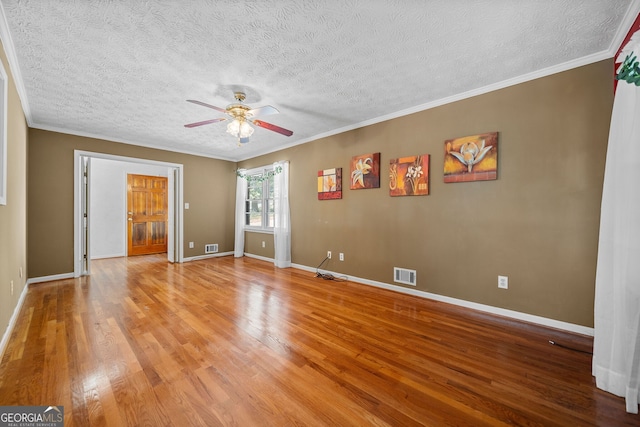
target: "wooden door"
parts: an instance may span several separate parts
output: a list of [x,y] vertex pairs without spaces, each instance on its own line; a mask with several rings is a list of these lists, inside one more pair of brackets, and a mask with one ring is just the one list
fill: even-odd
[[168,179],[164,177],[128,174],[127,178],[128,184],[127,198],[128,202],[128,256],[167,252],[168,210]]

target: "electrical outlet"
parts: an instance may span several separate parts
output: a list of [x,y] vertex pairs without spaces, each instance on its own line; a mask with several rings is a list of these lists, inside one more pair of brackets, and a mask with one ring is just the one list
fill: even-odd
[[331,251],[327,251],[327,258],[330,259],[331,259],[332,253],[331,255]]
[[189,248],[194,248],[194,242],[189,242]]
[[13,280],[10,281],[11,294],[13,297],[14,291],[14,284]]
[[498,288],[503,289],[508,289],[508,277],[506,276],[498,276]]
[[266,246],[266,245],[265,241],[262,241],[262,248],[265,248]]
[[339,253],[339,259],[340,261],[344,261],[344,255],[343,253]]

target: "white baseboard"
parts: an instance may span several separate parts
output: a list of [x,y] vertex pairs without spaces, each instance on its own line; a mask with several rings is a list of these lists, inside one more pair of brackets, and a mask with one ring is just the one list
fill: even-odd
[[[356,277],[351,276],[347,279],[354,282],[398,292],[434,300],[489,313],[497,315],[553,328],[588,336],[594,336],[594,328],[584,326],[520,312],[468,301],[422,291]],[[316,272],[317,268],[310,267],[297,264],[293,264],[292,267],[311,272]],[[344,274],[321,270],[325,273],[330,273],[337,277],[346,277]]]
[[28,279],[27,284],[32,284],[53,281],[58,280],[62,280],[71,278],[75,278],[74,273],[65,273],[67,274],[62,274],[32,278]]
[[264,261],[273,263],[275,259],[248,253],[244,253],[244,256],[251,258],[258,259]]
[[3,358],[5,350],[18,318],[20,312],[27,294],[29,283],[27,282],[24,287],[16,306],[1,340],[0,343],[0,361]]
[[199,256],[183,258],[182,262],[187,262],[200,260],[218,257],[229,256],[235,254],[232,252],[222,252],[224,253],[219,253],[203,255]]
[[127,255],[124,253],[117,253],[117,254],[97,255],[91,255],[91,260],[101,259],[114,258],[120,257],[124,257]]

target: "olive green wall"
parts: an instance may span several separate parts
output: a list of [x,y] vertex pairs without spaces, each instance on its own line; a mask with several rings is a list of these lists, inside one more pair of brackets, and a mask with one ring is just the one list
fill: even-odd
[[[261,257],[273,259],[275,252],[273,234],[269,234],[256,232],[245,232],[245,242],[244,252],[250,254]],[[262,246],[264,241],[264,247]]]
[[[190,203],[190,209],[184,211],[184,257],[204,256],[204,245],[208,243],[219,243],[219,252],[233,252],[234,241],[235,163],[231,162],[159,150],[36,129],[29,129],[29,189],[28,193],[29,213],[28,217],[29,237],[28,261],[30,278],[73,273],[74,169],[74,150],[78,150],[174,163],[184,164],[184,202]],[[188,249],[188,241],[194,241],[194,249]]]
[[[609,125],[613,99],[612,61],[608,60],[323,139],[239,163],[240,168],[253,168],[280,160],[290,160],[290,196],[292,227],[292,263],[317,267],[328,251],[345,253],[344,263],[334,257],[325,268],[350,276],[392,284],[394,266],[417,270],[417,289],[423,291],[589,327],[593,327],[593,307],[600,204]],[[499,131],[499,175],[496,181],[443,184],[444,140],[491,131]],[[430,153],[430,196],[389,197],[387,167],[391,158]],[[352,156],[381,151],[381,189],[349,190],[349,161]],[[343,167],[343,196],[342,200],[317,201],[316,171],[335,167]],[[247,252],[253,253],[262,237],[248,234]],[[497,275],[509,276],[509,290],[497,289]],[[269,254],[260,248],[260,256],[273,256],[273,248]]]
[[[0,205],[0,337],[4,336],[6,330],[26,283],[27,273],[27,202],[26,198],[27,190],[27,127],[25,118],[12,74],[5,54],[4,47],[0,47],[0,59],[8,77],[7,134],[7,205]],[[13,294],[11,290],[11,281],[13,281]],[[19,273],[22,268],[22,277]],[[0,347],[0,356],[3,349]]]

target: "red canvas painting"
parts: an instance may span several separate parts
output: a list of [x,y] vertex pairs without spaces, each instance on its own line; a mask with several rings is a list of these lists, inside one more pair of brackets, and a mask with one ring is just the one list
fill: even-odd
[[323,200],[342,199],[342,168],[332,168],[318,171],[317,181],[318,199]]

